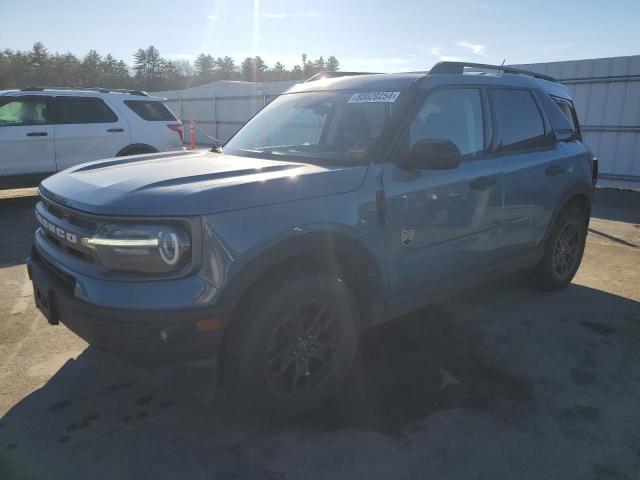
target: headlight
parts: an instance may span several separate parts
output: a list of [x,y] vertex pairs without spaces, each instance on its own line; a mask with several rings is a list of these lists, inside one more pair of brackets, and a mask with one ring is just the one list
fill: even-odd
[[94,237],[86,237],[81,239],[82,245],[95,251],[101,262],[106,268],[116,270],[127,270],[148,273],[166,273],[176,271],[188,263],[191,257],[191,246],[189,236],[185,230],[178,226],[158,225],[139,225],[107,224]]

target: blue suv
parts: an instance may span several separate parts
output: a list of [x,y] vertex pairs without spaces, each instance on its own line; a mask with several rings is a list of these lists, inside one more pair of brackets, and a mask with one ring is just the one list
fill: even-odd
[[442,62],[426,73],[324,75],[292,87],[260,111],[219,150],[141,155],[96,161],[71,168],[42,181],[36,215],[39,224],[29,265],[36,303],[52,325],[62,322],[93,346],[133,362],[147,363],[215,360],[222,372],[222,380],[237,399],[273,412],[300,413],[316,407],[337,389],[348,373],[357,351],[360,330],[418,308],[455,291],[518,269],[526,273],[535,287],[557,291],[571,281],[582,259],[596,173],[591,153],[583,143],[569,90],[554,79],[525,71],[486,65]]

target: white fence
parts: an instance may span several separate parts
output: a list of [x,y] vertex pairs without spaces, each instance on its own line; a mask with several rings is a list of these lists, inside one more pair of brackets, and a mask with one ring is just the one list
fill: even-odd
[[194,120],[199,128],[196,132],[196,140],[198,144],[210,145],[214,143],[210,137],[224,141],[229,138],[250,118],[269,101],[288,88],[296,82],[280,82],[258,83],[231,81],[220,81],[180,91],[153,92],[153,94],[166,99],[165,103],[185,124],[185,139],[189,120]]

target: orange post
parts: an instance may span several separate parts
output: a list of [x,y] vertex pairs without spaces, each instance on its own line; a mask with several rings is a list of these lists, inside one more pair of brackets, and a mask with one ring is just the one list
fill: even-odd
[[189,128],[190,130],[190,146],[193,151],[196,147],[196,143],[195,126],[195,122],[191,119]]

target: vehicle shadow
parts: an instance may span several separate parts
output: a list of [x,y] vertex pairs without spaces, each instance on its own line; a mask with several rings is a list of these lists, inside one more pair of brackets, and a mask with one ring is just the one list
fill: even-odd
[[[142,371],[107,358],[90,348],[64,365],[45,385],[16,404],[0,421],[0,478],[267,478],[283,478],[272,469],[275,457],[285,454],[289,445],[309,444],[315,452],[345,432],[366,431],[401,440],[406,431],[436,412],[462,408],[507,419],[528,417],[537,409],[535,387],[526,372],[511,371],[499,365],[476,327],[466,325],[449,309],[431,306],[364,333],[356,366],[340,394],[317,413],[291,423],[243,415],[223,398],[207,404],[198,399],[198,385],[178,371],[170,373]],[[521,285],[491,285],[463,299],[469,312],[486,304],[487,293],[512,288],[511,298],[488,305],[481,318],[498,318],[513,333],[500,335],[500,342],[524,345],[522,355],[535,357],[536,343],[525,340],[532,321],[517,321],[514,304],[528,310],[548,301],[587,308],[600,309],[607,318],[624,317],[640,324],[637,302],[575,284],[553,297],[531,292]],[[615,328],[594,321],[582,323],[561,309],[555,318],[540,314],[541,332],[556,336],[553,325],[574,329],[572,337],[616,334]]]
[[5,267],[23,263],[28,256],[33,242],[34,234],[37,226],[34,214],[34,208],[37,201],[37,197],[21,197],[23,198],[6,199],[0,200],[0,267]]

